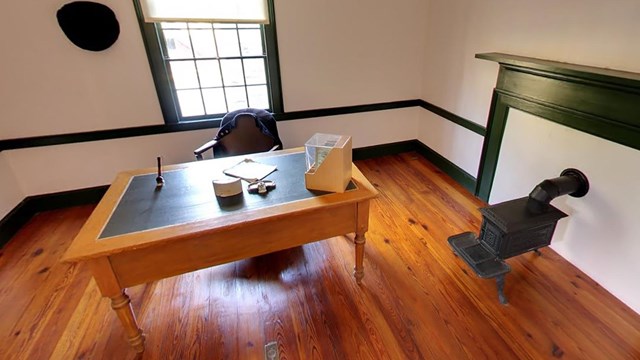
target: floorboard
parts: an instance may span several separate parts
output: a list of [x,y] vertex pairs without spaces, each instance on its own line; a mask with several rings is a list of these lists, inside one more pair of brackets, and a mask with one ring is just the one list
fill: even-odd
[[281,359],[640,359],[640,317],[548,247],[542,250],[542,257],[531,253],[508,259],[513,271],[508,274],[505,291],[510,304],[499,304],[494,280],[479,279],[453,254],[446,241],[449,236],[466,231],[478,232],[481,218],[477,208],[485,204],[414,152],[356,162],[360,169],[380,191],[380,197],[372,202],[365,254],[365,276],[362,286],[356,285],[352,275],[354,257],[352,233],[276,253],[214,267],[130,288],[129,294],[140,325],[146,335],[146,352],[137,358],[126,341],[121,326],[84,265],[70,265],[58,261],[94,208],[83,206],[41,213],[32,218],[0,252],[0,353],[0,359],[265,359],[264,345],[275,341]]

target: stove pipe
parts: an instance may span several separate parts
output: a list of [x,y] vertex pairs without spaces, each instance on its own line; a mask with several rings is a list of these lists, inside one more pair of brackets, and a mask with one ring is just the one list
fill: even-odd
[[527,208],[533,212],[539,212],[546,208],[552,200],[559,196],[568,194],[573,197],[582,197],[587,194],[589,187],[589,183],[586,177],[580,170],[569,168],[562,171],[559,177],[551,179],[546,179],[539,184],[530,192],[527,204]]

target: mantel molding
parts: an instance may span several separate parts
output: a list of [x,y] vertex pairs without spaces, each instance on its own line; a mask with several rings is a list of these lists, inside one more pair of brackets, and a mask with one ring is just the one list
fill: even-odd
[[568,63],[500,53],[480,53],[475,56],[477,58],[496,62],[503,66],[508,67],[522,69],[538,70],[544,73],[575,77],[579,79],[597,81],[595,82],[618,84],[622,86],[633,86],[637,87],[640,82],[640,74],[632,72]]
[[624,71],[586,66],[498,53],[477,54],[475,58],[498,62],[500,66],[496,86],[494,90],[477,180],[476,196],[488,201],[497,165],[502,140],[510,108],[514,108],[563,125],[636,149],[640,150],[640,78],[640,74]]

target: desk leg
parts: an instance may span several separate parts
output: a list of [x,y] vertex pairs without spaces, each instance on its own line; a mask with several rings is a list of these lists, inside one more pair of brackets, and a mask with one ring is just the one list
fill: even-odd
[[357,204],[357,211],[356,216],[357,222],[356,227],[357,227],[354,240],[355,246],[355,259],[354,276],[357,284],[361,284],[364,274],[363,260],[364,258],[364,249],[366,241],[365,233],[368,229],[369,205],[369,200]]
[[130,299],[124,290],[120,285],[107,257],[93,260],[90,263],[94,277],[103,296],[111,299],[111,307],[116,313],[120,321],[124,328],[128,341],[138,354],[144,352],[144,336],[141,329],[138,326],[131,304]]
[[364,233],[356,233],[354,241],[355,245],[355,259],[354,276],[357,284],[361,284],[364,274],[363,260],[364,258],[364,247],[366,242],[366,238]]
[[130,299],[123,288],[120,294],[111,297],[111,307],[116,313],[125,330],[130,345],[134,348],[137,353],[142,353],[144,350],[144,336],[141,329],[138,326],[131,304]]

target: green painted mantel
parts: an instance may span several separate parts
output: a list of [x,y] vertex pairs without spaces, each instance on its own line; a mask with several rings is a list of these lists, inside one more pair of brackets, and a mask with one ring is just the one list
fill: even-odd
[[496,86],[494,90],[478,175],[476,193],[483,200],[488,201],[497,165],[502,140],[510,108],[514,108],[563,125],[636,149],[640,150],[640,74],[618,70],[579,65],[499,53],[476,53],[476,58],[497,62],[500,66]]

